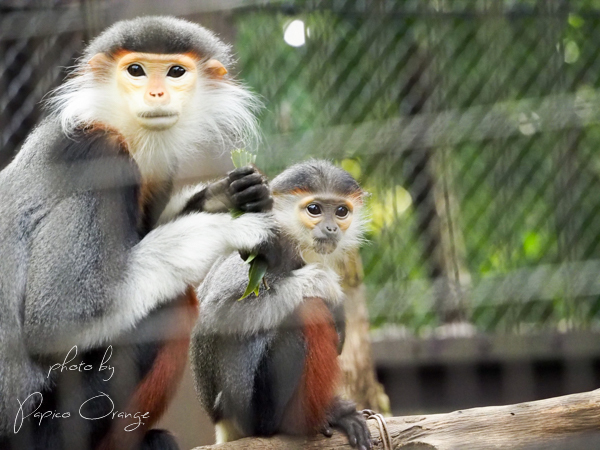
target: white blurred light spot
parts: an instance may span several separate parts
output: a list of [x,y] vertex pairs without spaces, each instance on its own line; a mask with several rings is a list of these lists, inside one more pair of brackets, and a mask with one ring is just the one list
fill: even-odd
[[529,114],[524,113],[520,113],[518,119],[519,123],[518,127],[520,131],[523,135],[530,136],[540,131],[541,127],[541,118],[537,113],[533,112]]
[[305,36],[305,25],[302,20],[296,19],[291,22],[285,27],[284,34],[284,39],[287,44],[294,47],[299,47],[304,45],[306,41]]

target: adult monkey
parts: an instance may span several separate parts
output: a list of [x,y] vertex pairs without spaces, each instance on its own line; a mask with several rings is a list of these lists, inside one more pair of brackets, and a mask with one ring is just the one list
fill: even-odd
[[[51,101],[51,114],[34,130],[13,162],[0,173],[0,252],[3,266],[0,270],[0,448],[29,449],[98,448],[178,448],[173,438],[166,431],[147,431],[164,411],[185,364],[189,334],[198,310],[192,286],[201,281],[219,255],[255,248],[271,234],[272,218],[264,214],[246,214],[234,220],[229,214],[209,214],[197,211],[224,212],[231,205],[253,213],[269,209],[271,198],[262,178],[252,169],[242,169],[208,188],[199,187],[172,195],[172,179],[178,166],[201,149],[216,145],[228,150],[255,131],[253,96],[226,76],[231,57],[229,48],[206,29],[185,21],[166,17],[149,17],[116,23],[91,42],[70,79],[58,89]],[[79,354],[70,364],[81,362],[93,368],[72,380],[67,372],[49,370],[51,365],[62,361],[75,345]],[[122,430],[135,419],[120,420],[109,412],[149,413],[131,433]],[[113,344],[114,377],[98,370],[109,344]],[[56,412],[71,415],[40,420],[32,415]],[[57,394],[67,384],[67,396]]]

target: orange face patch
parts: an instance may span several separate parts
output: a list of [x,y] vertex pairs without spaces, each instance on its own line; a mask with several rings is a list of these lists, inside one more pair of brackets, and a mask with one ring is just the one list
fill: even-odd
[[124,91],[130,93],[143,91],[144,101],[150,105],[165,105],[169,103],[174,94],[191,92],[196,84],[197,76],[197,61],[189,55],[154,54],[146,53],[131,52],[123,55],[117,60],[117,79],[119,87]]
[[[112,57],[102,54],[97,54],[89,60],[89,65],[99,81],[114,83],[118,92],[113,93],[124,103],[122,111],[126,111],[141,127],[153,130],[165,130],[175,125],[186,112],[186,108],[195,95],[200,64],[200,60],[193,54],[160,54],[124,51],[114,53]],[[214,70],[218,71],[218,64],[214,64]]]
[[336,216],[336,222],[342,231],[346,231],[351,224],[352,222],[352,216],[354,209],[354,205],[351,201],[347,200],[343,203],[349,211],[348,215],[344,218],[340,218]]
[[344,206],[348,209],[348,213],[346,217],[339,217],[334,214],[335,221],[342,231],[346,231],[352,222],[352,215],[355,206],[351,200],[345,198],[331,197],[328,196],[324,197],[310,195],[300,199],[298,206],[300,220],[305,227],[312,230],[318,223],[322,221],[324,216],[323,214],[315,215],[308,212],[307,207],[313,203],[323,206],[327,205],[334,208],[340,206]]
[[313,229],[322,219],[322,217],[313,217],[307,213],[306,208],[310,203],[314,202],[315,198],[314,196],[308,196],[303,198],[300,202],[298,206],[300,211],[300,219],[303,225],[308,229]]

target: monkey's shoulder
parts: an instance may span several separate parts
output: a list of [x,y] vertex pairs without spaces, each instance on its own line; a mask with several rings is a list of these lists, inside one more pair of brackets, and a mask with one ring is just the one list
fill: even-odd
[[128,153],[123,140],[119,134],[107,128],[97,127],[78,128],[68,135],[64,133],[58,118],[48,117],[41,122],[30,135],[13,161],[2,173],[0,180],[0,189],[6,189],[13,185],[26,187],[27,191],[36,191],[49,196],[60,194],[68,195],[76,191],[103,190],[113,188],[131,188],[139,185],[141,177],[137,166]]
[[117,155],[128,156],[124,138],[116,130],[100,125],[80,126],[66,133],[58,117],[52,115],[43,119],[28,136],[23,146],[12,165],[21,166],[25,163],[34,161],[51,159],[78,160],[109,155]]

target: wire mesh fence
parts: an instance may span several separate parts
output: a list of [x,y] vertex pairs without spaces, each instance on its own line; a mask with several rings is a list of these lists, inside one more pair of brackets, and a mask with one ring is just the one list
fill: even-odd
[[[191,1],[173,12],[201,20],[206,12],[224,16],[220,26],[236,49],[240,78],[262,97],[266,107],[260,119],[265,138],[259,149],[257,164],[272,176],[291,163],[311,156],[332,158],[357,177],[371,196],[369,241],[362,253],[372,324],[398,324],[420,334],[450,322],[467,322],[484,331],[523,331],[542,328],[594,328],[600,320],[600,197],[597,190],[600,185],[599,68],[600,2],[551,0],[411,1],[328,1],[207,3],[196,7]],[[41,115],[40,99],[59,83],[89,37],[118,17],[122,2],[26,1],[2,1],[0,23],[0,167],[8,162]]]
[[[466,320],[487,331],[512,331],[543,327],[591,327],[597,322],[598,300],[595,280],[598,239],[598,198],[594,195],[595,171],[596,98],[598,51],[595,43],[598,21],[594,4],[577,2],[374,2],[367,8],[359,2],[333,2],[315,9],[297,8],[293,19],[305,21],[307,42],[300,50],[266,42],[291,19],[260,11],[238,19],[251,29],[273,30],[255,37],[250,30],[239,42],[259,42],[250,56],[239,46],[244,77],[267,98],[273,110],[263,122],[267,131],[293,135],[275,139],[276,148],[293,148],[281,157],[327,154],[357,175],[371,193],[372,243],[362,250],[373,323],[400,323],[415,331],[425,331],[443,323]],[[274,67],[279,83],[263,68]],[[268,85],[257,77],[269,77]]]

